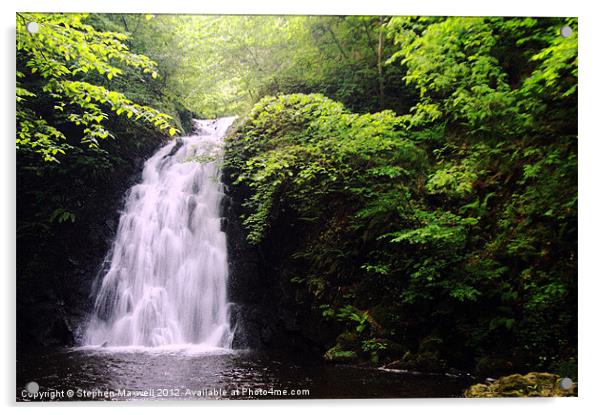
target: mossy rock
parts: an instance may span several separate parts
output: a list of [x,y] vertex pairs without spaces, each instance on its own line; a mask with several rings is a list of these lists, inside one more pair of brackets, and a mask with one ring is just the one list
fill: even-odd
[[326,352],[324,355],[324,361],[331,363],[354,363],[358,361],[358,356],[356,352],[351,350],[347,350],[343,349],[341,345],[337,344]]
[[359,348],[359,343],[357,335],[349,332],[343,332],[337,337],[336,341],[337,345],[340,345],[342,349],[347,350],[353,350]]
[[577,385],[573,384],[569,389],[563,389],[560,384],[562,378],[555,374],[540,372],[531,372],[525,375],[515,374],[499,378],[499,379],[488,384],[478,384],[470,386],[464,393],[464,397],[548,397],[577,396]]

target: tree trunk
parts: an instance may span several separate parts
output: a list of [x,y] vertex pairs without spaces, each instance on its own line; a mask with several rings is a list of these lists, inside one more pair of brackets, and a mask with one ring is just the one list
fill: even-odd
[[381,111],[384,109],[384,100],[385,96],[384,89],[384,83],[383,68],[382,59],[384,44],[384,20],[382,16],[379,19],[379,33],[377,55],[378,81],[379,83],[379,107]]

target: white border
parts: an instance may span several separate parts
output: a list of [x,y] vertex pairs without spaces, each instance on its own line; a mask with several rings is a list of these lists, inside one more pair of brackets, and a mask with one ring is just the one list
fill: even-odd
[[59,0],[50,1],[27,0],[19,2],[18,8],[22,11],[35,11],[44,12],[61,11],[70,12],[161,13],[235,14],[324,14],[423,15],[508,15],[531,16],[573,16],[580,8],[578,2],[553,0],[545,1],[505,0],[496,4],[490,4],[493,2],[464,0],[444,1],[440,0],[388,1],[332,0],[274,1],[268,0],[232,0],[206,1],[182,0],[156,1],[127,1],[111,0],[103,1]]
[[[318,410],[359,413],[389,411],[399,413],[501,413],[520,411],[555,413],[582,411],[601,407],[598,388],[602,386],[600,366],[600,308],[596,306],[600,301],[602,273],[598,262],[601,231],[600,222],[600,201],[602,153],[601,149],[599,102],[602,96],[599,79],[602,75],[599,50],[602,16],[594,11],[594,1],[564,0],[531,1],[519,0],[478,1],[460,0],[365,1],[355,0],[307,0],[291,2],[264,0],[217,0],[211,1],[179,0],[147,1],[100,0],[96,1],[74,0],[23,0],[1,3],[2,36],[1,81],[3,95],[0,101],[3,133],[0,142],[2,197],[0,204],[0,263],[3,268],[0,305],[4,332],[0,345],[2,354],[0,386],[1,401],[10,411],[14,410],[15,382],[14,343],[15,215],[14,102],[14,12],[19,11],[194,13],[255,14],[335,14],[436,15],[575,16],[579,17],[579,214],[579,399],[516,400],[390,400],[338,401],[204,402],[193,404],[169,403],[174,411],[204,412],[267,413],[304,414]],[[26,412],[41,410],[51,413],[80,412],[82,408],[71,404],[19,407]],[[147,401],[140,410],[164,414],[165,404]],[[105,413],[108,406],[93,402],[84,409],[87,413]],[[112,410],[132,412],[130,404],[111,405]]]

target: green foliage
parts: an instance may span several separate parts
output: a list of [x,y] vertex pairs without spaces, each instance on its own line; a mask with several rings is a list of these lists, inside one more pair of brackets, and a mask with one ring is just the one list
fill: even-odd
[[[185,106],[200,114],[210,117],[246,112],[263,96],[292,93],[320,93],[345,104],[352,110],[362,112],[390,109],[408,109],[411,105],[410,88],[400,90],[397,86],[402,73],[397,67],[384,64],[394,51],[393,41],[386,36],[385,27],[389,18],[374,16],[180,16],[157,15],[147,21],[143,15],[121,16],[114,17],[115,26],[133,32],[133,43],[151,46],[148,55],[159,63],[172,93],[182,98]],[[186,50],[185,55],[176,52]]]
[[[17,149],[31,149],[40,154],[48,161],[58,161],[56,156],[72,148],[67,142],[63,124],[68,121],[81,129],[81,142],[97,148],[100,140],[111,135],[105,128],[105,122],[108,117],[107,110],[149,123],[173,135],[177,132],[170,124],[171,117],[150,107],[133,102],[120,93],[109,89],[103,85],[122,74],[127,67],[150,74],[153,79],[157,77],[156,63],[144,55],[131,53],[123,42],[128,38],[124,33],[99,31],[85,22],[86,15],[68,14],[21,13],[17,15]],[[30,21],[38,22],[40,28],[37,34],[28,33],[25,26]],[[47,108],[40,108],[40,99],[46,104]]]
[[[409,185],[421,171],[425,160],[424,153],[408,140],[399,126],[400,120],[391,112],[360,115],[347,112],[342,106],[320,95],[289,95],[265,98],[250,112],[248,121],[229,142],[232,153],[238,155],[227,162],[241,172],[236,183],[244,183],[255,190],[245,205],[252,211],[243,220],[250,230],[249,239],[256,244],[261,241],[271,220],[277,215],[284,203],[301,217],[309,218],[316,215],[315,209],[323,210],[325,200],[346,197],[369,202],[370,212],[384,212],[394,208],[396,200],[382,201],[366,184],[382,183],[385,188],[392,177],[397,179],[396,194],[391,193],[392,198],[407,197],[413,191]],[[364,209],[356,211],[357,220],[365,220],[371,213]],[[316,205],[312,199],[321,205]]]
[[[243,218],[251,242],[260,246],[287,243],[279,228],[288,222],[300,235],[287,266],[323,307],[324,317],[332,318],[334,309],[342,329],[359,333],[370,356],[376,346],[374,334],[418,349],[419,339],[433,336],[455,346],[440,352],[459,365],[471,365],[470,356],[504,356],[518,366],[546,368],[575,354],[576,300],[577,162],[576,154],[577,19],[487,18],[394,18],[381,22],[388,38],[398,46],[385,64],[404,73],[402,88],[414,88],[418,97],[411,110],[398,116],[390,111],[359,115],[319,94],[267,97],[259,101],[229,140],[226,155],[227,165],[238,174],[235,185],[249,190]],[[346,36],[339,37],[345,24],[324,21],[323,28],[344,60]],[[557,30],[566,23],[574,29],[573,37],[561,38]]]
[[370,360],[374,365],[378,364],[380,359],[379,352],[387,350],[387,345],[386,343],[373,338],[371,338],[362,342],[361,348],[363,352],[369,352]]
[[[441,339],[441,347],[433,352],[438,366],[441,357],[466,368],[487,357],[531,369],[570,366],[576,352],[577,198],[577,19],[565,18],[314,16],[209,16],[39,14],[25,13],[17,15],[17,143],[20,181],[32,187],[21,194],[21,206],[32,207],[19,218],[19,235],[30,240],[87,221],[86,207],[103,197],[90,191],[147,149],[148,130],[134,124],[136,120],[166,137],[191,127],[192,110],[205,117],[246,113],[227,143],[224,167],[246,199],[242,216],[251,243],[274,256],[282,255],[279,274],[310,299],[318,315],[357,337],[356,351],[378,363],[390,343],[403,344],[415,361],[428,361],[420,347],[429,339]],[[353,359],[356,352],[334,347],[333,359]],[[38,35],[27,34],[24,24],[32,19],[41,24]],[[558,34],[562,24],[573,27],[573,36],[565,39]],[[40,155],[47,161],[68,160],[69,166],[33,160]],[[120,138],[120,145],[100,141],[113,135]],[[213,162],[214,153],[194,161]],[[42,246],[57,245],[50,236]],[[49,183],[41,190],[34,183]]]
[[68,221],[75,222],[76,216],[75,214],[62,208],[57,208],[51,214],[49,219],[51,222],[55,221],[59,223],[65,222]]
[[365,331],[368,326],[368,316],[367,312],[363,311],[363,312],[356,309],[350,305],[346,305],[340,309],[336,316],[338,320],[343,322],[350,323],[354,326],[353,329],[357,334],[361,334]]

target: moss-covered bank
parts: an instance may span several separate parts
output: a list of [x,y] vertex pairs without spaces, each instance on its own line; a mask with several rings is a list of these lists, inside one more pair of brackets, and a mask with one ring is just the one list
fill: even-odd
[[[576,358],[575,212],[573,203],[576,191],[573,141],[518,142],[501,138],[493,143],[489,137],[465,137],[441,126],[414,128],[389,110],[374,114],[355,114],[325,96],[297,94],[263,98],[227,139],[224,174],[229,196],[227,231],[231,246],[233,300],[242,306],[240,323],[248,325],[255,343],[270,348],[287,344],[324,356],[327,361],[364,361],[375,365],[390,364],[409,370],[440,372],[454,368],[486,377],[533,370],[557,370]],[[563,215],[552,219],[538,210],[544,199],[548,205],[564,206]],[[534,153],[547,173],[534,177],[525,170],[527,163],[534,163]],[[563,162],[544,159],[548,153],[559,151],[566,155]]]
[[531,372],[525,375],[515,374],[499,378],[499,379],[485,384],[481,383],[473,385],[465,391],[464,396],[471,398],[513,397],[554,397],[577,396],[577,385],[568,379],[557,375],[548,373]]

